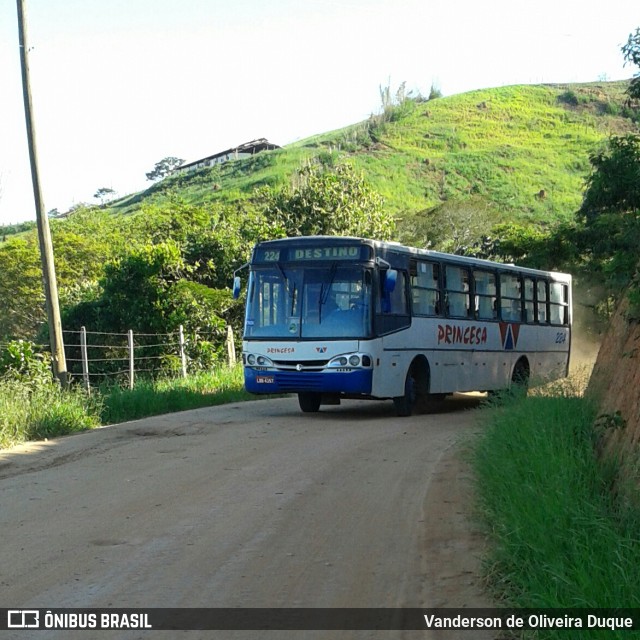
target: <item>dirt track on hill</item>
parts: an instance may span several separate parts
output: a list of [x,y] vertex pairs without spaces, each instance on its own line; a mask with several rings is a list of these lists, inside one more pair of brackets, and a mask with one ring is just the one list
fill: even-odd
[[[478,576],[482,539],[469,521],[471,507],[468,469],[461,454],[465,438],[477,430],[476,399],[459,397],[447,401],[438,413],[397,419],[390,402],[350,402],[312,414],[300,414],[295,399],[281,399],[222,406],[145,419],[43,443],[25,445],[0,454],[0,531],[3,553],[0,583],[3,607],[425,607],[489,607]],[[402,632],[202,632],[183,632],[187,638],[257,638],[456,637],[456,633]],[[177,637],[175,632],[100,632],[99,638]],[[86,632],[44,632],[38,638],[89,637]],[[466,632],[465,638],[490,638],[478,632]]]

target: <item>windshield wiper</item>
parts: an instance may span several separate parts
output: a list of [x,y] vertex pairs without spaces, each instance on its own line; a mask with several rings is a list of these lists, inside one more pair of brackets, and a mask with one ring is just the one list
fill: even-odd
[[291,297],[291,293],[290,292],[288,279],[280,263],[281,262],[275,262],[276,266],[279,272],[283,279],[285,288],[285,291],[288,296]]
[[318,317],[318,321],[321,322],[322,318],[322,308],[326,303],[333,283],[336,275],[338,265],[336,261],[331,264],[329,275],[329,281],[326,285],[326,290],[324,282],[321,286],[319,300]]
[[325,284],[323,283],[321,288],[320,303],[320,307],[327,303],[326,302],[328,298],[331,287],[335,279],[336,274],[338,265],[337,262],[333,262],[330,269],[329,276],[329,280],[327,284],[325,290]]

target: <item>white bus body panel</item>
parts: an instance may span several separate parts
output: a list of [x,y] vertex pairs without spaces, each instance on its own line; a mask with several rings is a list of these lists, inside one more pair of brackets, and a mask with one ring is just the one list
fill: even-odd
[[484,391],[509,387],[516,362],[523,356],[528,360],[531,380],[554,379],[566,375],[569,354],[570,328],[566,326],[548,326],[500,322],[484,322],[437,318],[414,318],[411,327],[379,339],[381,346],[378,364],[374,371],[372,394],[377,397],[395,397],[403,394],[406,375],[414,359],[422,355],[430,365],[430,393],[450,393],[456,391]]

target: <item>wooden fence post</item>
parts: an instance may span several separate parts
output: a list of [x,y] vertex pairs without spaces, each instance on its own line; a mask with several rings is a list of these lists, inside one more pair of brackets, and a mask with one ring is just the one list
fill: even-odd
[[183,325],[179,325],[179,342],[181,363],[182,377],[185,378],[187,377],[186,361],[185,349],[185,345]]
[[129,360],[129,374],[130,378],[129,387],[132,390],[134,387],[134,354],[133,331],[129,329],[128,334]]
[[82,326],[80,335],[81,351],[82,366],[84,386],[86,391],[90,394],[90,384],[88,364],[87,338],[86,335],[86,327]]
[[228,359],[228,364],[231,368],[236,365],[236,356],[234,339],[233,332],[231,326],[227,326],[227,339],[226,339]]

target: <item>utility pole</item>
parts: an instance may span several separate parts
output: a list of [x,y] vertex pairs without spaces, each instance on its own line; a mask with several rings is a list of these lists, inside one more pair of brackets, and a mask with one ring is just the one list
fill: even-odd
[[24,6],[24,0],[17,0],[20,57],[22,74],[23,94],[33,189],[37,220],[37,224],[47,313],[54,373],[64,388],[68,385],[67,370],[60,313],[52,243],[48,220],[44,207],[39,179],[37,153],[33,120],[31,95],[29,79],[28,52]]

